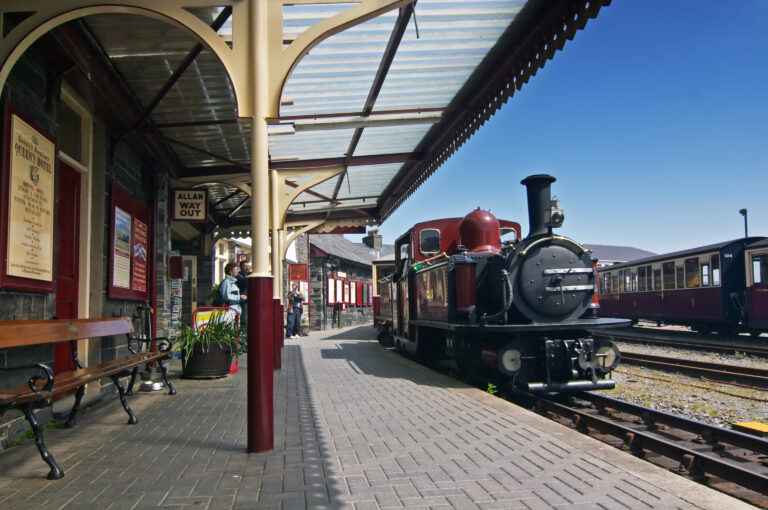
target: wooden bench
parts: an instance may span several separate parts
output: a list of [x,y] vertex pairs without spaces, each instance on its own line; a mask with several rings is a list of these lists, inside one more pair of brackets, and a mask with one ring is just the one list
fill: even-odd
[[[143,339],[135,337],[132,320],[126,317],[112,318],[0,321],[0,351],[7,348],[71,342],[73,361],[77,369],[54,374],[50,367],[40,363],[13,367],[0,367],[0,373],[11,371],[27,370],[26,374],[33,373],[26,384],[9,388],[0,388],[0,417],[10,408],[22,411],[34,431],[36,444],[42,458],[51,467],[47,479],[59,479],[64,475],[43,441],[43,430],[34,410],[52,405],[54,397],[75,390],[75,401],[65,424],[66,428],[74,426],[86,384],[109,376],[117,388],[122,405],[129,417],[128,424],[139,423],[126,401],[126,395],[131,395],[140,366],[157,360],[162,371],[163,377],[171,395],[176,393],[167,376],[167,370],[162,361],[170,355],[171,343],[167,338]],[[129,354],[119,358],[84,367],[78,358],[77,340],[96,338],[125,334]],[[127,391],[118,378],[131,375]],[[156,350],[150,350],[150,344],[157,340]]]

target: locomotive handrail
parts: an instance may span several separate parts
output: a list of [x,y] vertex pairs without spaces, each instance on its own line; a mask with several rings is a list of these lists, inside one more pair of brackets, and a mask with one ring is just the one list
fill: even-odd
[[525,256],[530,249],[539,244],[550,241],[559,241],[568,242],[578,247],[581,251],[580,255],[586,254],[588,251],[580,244],[568,238],[561,236],[557,236],[554,235],[539,239],[533,242],[520,252],[520,256]]
[[415,263],[410,267],[414,268],[420,264],[424,264],[431,265],[433,261],[439,258],[451,258],[444,252],[442,252],[434,256]]

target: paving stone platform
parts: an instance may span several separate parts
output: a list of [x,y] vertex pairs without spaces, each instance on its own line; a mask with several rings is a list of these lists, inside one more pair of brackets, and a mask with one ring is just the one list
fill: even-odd
[[460,509],[705,508],[722,510],[752,507],[656,467],[574,431],[418,365],[379,346],[370,327],[313,333],[299,340],[286,340],[281,371],[275,373],[275,449],[265,454],[246,454],[246,367],[224,379],[201,381],[179,379],[178,360],[171,365],[178,396],[168,396],[163,392],[139,393],[128,400],[141,422],[130,427],[117,399],[108,399],[84,412],[74,430],[53,429],[46,432],[46,442],[66,475],[61,481],[47,481],[47,470],[31,441],[0,453],[0,509],[143,509],[163,507],[205,509],[271,509],[340,508],[359,509],[409,508]]

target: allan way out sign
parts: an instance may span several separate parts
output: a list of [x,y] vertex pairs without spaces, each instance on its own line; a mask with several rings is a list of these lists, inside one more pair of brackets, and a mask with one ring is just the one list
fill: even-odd
[[206,221],[207,211],[207,190],[201,189],[174,189],[172,192],[173,201],[172,208],[172,220],[177,221],[181,221],[202,222]]

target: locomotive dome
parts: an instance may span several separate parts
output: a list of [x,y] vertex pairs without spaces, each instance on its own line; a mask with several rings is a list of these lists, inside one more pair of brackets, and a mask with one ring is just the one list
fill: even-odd
[[500,236],[500,227],[498,219],[490,212],[483,210],[478,208],[464,217],[459,227],[460,241],[470,252],[491,252],[498,253],[500,250],[499,242]]

